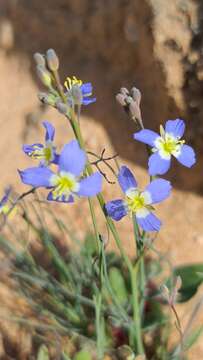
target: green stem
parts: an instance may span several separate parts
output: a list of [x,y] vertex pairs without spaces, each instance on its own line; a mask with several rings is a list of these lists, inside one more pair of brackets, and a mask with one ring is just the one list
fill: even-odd
[[[115,240],[117,246],[125,262],[129,272],[131,283],[132,295],[133,313],[133,317],[135,324],[135,331],[133,331],[133,338],[135,346],[137,346],[137,349],[140,354],[144,354],[144,349],[142,341],[142,337],[140,323],[139,305],[138,300],[138,294],[136,274],[137,272],[134,271],[133,266],[129,258],[125,252],[120,238],[115,226],[111,218],[107,216],[105,209],[105,202],[103,197],[100,192],[97,197],[99,203],[106,220],[108,228],[109,228]],[[85,146],[80,129],[80,127],[74,112],[73,111],[69,119],[75,135],[81,147],[81,148],[85,150]],[[87,161],[86,169],[89,175],[93,174],[93,170],[89,161]]]
[[138,280],[139,284],[140,298],[140,310],[141,318],[143,315],[144,304],[145,288],[146,283],[145,272],[145,267],[144,260],[143,245],[144,247],[143,241],[145,234],[145,232],[143,232],[141,236],[140,232],[139,227],[137,222],[136,219],[133,219],[133,223],[135,240],[137,252],[137,257],[139,260],[140,265],[139,266],[139,270],[138,275],[139,279]]

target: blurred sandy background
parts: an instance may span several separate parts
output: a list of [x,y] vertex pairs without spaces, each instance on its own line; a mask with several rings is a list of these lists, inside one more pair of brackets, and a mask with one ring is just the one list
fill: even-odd
[[[59,147],[70,139],[72,135],[63,117],[53,110],[46,110],[39,116],[40,106],[37,96],[39,85],[35,75],[32,54],[37,51],[43,52],[50,47],[56,50],[61,60],[61,78],[73,74],[84,80],[93,83],[98,102],[84,110],[82,122],[83,131],[88,149],[99,153],[105,147],[108,154],[119,153],[121,160],[132,167],[140,183],[144,186],[147,182],[146,173],[146,157],[143,146],[132,141],[132,134],[135,129],[134,124],[129,121],[116,102],[114,96],[121,86],[137,86],[142,92],[142,109],[145,126],[156,130],[161,122],[178,117],[184,118],[187,123],[187,139],[196,149],[198,162],[192,170],[185,169],[175,163],[167,177],[173,181],[174,188],[172,197],[159,207],[164,226],[157,240],[157,248],[169,254],[175,264],[203,261],[203,227],[202,223],[203,205],[203,117],[203,6],[202,1],[182,0],[165,1],[161,0],[93,0],[48,0],[44,2],[39,0],[0,0],[0,150],[1,158],[0,191],[8,183],[13,184],[18,192],[27,189],[20,184],[16,169],[30,166],[30,160],[25,158],[21,150],[22,142],[32,143],[44,138],[40,123],[45,119],[53,122],[57,129],[56,141]],[[77,213],[77,223],[81,233],[90,226],[89,218],[83,226],[83,214],[76,204],[70,209],[56,206],[58,213],[68,212],[68,216],[75,219]],[[131,253],[131,227],[126,220],[119,225],[127,248]],[[190,359],[201,360],[203,356],[203,346],[200,340],[190,353]],[[105,188],[106,200],[118,196],[119,192],[117,185],[111,186],[107,184]],[[192,301],[184,307],[180,307],[184,323],[187,319],[185,315],[192,306]],[[202,293],[200,288],[197,298]]]

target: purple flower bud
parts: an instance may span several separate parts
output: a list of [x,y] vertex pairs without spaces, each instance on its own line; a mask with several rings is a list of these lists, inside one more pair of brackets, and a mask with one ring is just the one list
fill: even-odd
[[49,70],[53,71],[57,71],[59,67],[59,59],[54,49],[48,49],[46,53],[46,57],[47,63]]

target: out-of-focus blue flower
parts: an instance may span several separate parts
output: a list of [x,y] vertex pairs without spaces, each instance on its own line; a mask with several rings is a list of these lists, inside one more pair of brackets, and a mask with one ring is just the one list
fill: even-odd
[[185,125],[184,121],[180,119],[175,120],[168,120],[165,125],[165,130],[161,124],[160,129],[160,135],[153,131],[146,129],[144,129],[134,134],[134,139],[142,142],[152,147],[153,154],[149,157],[148,168],[149,166],[149,174],[153,176],[156,175],[160,175],[164,174],[169,170],[171,161],[171,156],[173,156],[183,165],[189,168],[196,163],[195,153],[192,147],[185,145],[185,141],[181,139],[184,133],[185,129]]
[[170,195],[171,189],[171,185],[169,181],[162,179],[158,179],[154,180],[148,185],[144,191],[140,191],[137,186],[137,182],[134,177],[132,173],[126,166],[121,166],[118,176],[118,180],[121,188],[125,195],[125,200],[119,199],[108,202],[105,206],[107,212],[110,217],[117,221],[118,221],[122,218],[129,213],[133,217],[135,217],[139,225],[146,231],[159,231],[161,224],[160,220],[152,213],[154,209],[152,205],[160,202],[166,199]]
[[11,191],[11,187],[7,187],[9,188],[6,188],[3,196],[0,201],[0,214],[2,214],[6,215],[8,213],[9,209],[8,202]]
[[89,197],[95,196],[97,194],[101,191],[102,181],[102,177],[100,173],[96,172],[90,176],[81,179],[80,176],[85,167],[86,161],[86,154],[79,146],[78,141],[74,140],[64,146],[58,160],[58,172],[56,173],[46,167],[37,167],[29,168],[19,172],[23,183],[30,185],[36,188],[41,187],[50,188],[51,190],[48,195],[47,199],[51,201],[67,202],[74,202],[74,195]]
[[58,161],[58,156],[56,153],[56,148],[53,144],[54,137],[55,133],[55,130],[52,124],[47,121],[43,121],[43,125],[46,130],[45,139],[45,145],[38,143],[37,143],[30,145],[23,145],[23,151],[29,156],[34,159],[40,160],[40,166],[47,166],[52,163],[57,163]]
[[74,105],[78,105],[79,106],[84,105],[88,105],[96,101],[96,97],[92,97],[91,98],[93,89],[92,88],[92,84],[90,83],[84,83],[80,80],[73,76],[72,78],[68,77],[65,82],[64,85],[67,91],[65,93],[66,98],[68,103],[70,107],[74,107]]

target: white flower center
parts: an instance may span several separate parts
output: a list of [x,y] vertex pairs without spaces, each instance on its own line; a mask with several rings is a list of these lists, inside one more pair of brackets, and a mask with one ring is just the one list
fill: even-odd
[[131,215],[135,213],[137,217],[146,217],[152,209],[154,208],[150,205],[152,201],[150,193],[147,191],[142,192],[135,188],[130,188],[126,193],[126,205]]
[[160,136],[155,141],[155,146],[156,147],[152,148],[152,152],[154,152],[158,151],[161,158],[170,160],[171,155],[173,155],[176,157],[178,157],[179,156],[181,152],[181,148],[185,141],[180,139],[179,137],[174,137],[174,135],[170,133],[165,132],[165,131],[161,125],[160,128]]

